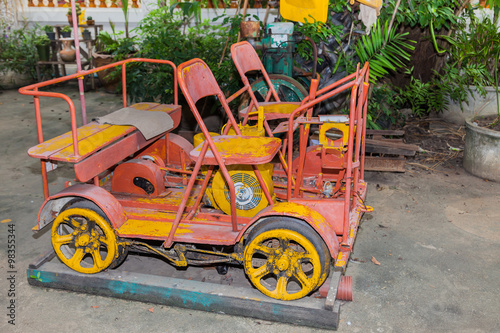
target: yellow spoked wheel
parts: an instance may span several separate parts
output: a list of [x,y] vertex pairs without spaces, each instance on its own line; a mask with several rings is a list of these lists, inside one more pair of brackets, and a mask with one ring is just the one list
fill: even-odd
[[70,208],[60,213],[55,220],[53,225],[51,234],[52,244],[55,251],[60,260],[69,267],[77,272],[89,274],[97,273],[109,267],[118,255],[118,246],[116,234],[110,224],[100,215],[96,212],[90,209],[80,208]]
[[265,225],[250,236],[245,249],[244,258],[245,272],[254,286],[267,296],[282,300],[294,300],[304,297],[319,287],[326,277],[330,258],[325,258],[324,250],[320,244],[321,240],[305,227],[301,225],[295,225],[288,228],[279,226],[287,223],[279,222],[275,223],[277,228],[273,228],[273,222]]

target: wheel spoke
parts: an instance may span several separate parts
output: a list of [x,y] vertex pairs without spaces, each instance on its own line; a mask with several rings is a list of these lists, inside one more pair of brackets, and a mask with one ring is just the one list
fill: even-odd
[[70,266],[72,268],[77,267],[81,267],[81,262],[85,254],[85,253],[82,248],[77,248],[75,252],[72,257],[68,261],[68,266]]
[[100,270],[100,269],[104,268],[104,262],[102,259],[99,249],[97,248],[91,252],[92,257],[94,262],[94,266]]
[[249,272],[249,276],[250,275],[252,279],[259,280],[267,274],[269,273],[269,271],[266,264],[264,264],[264,265]]
[[102,235],[98,239],[101,244],[105,244],[107,249],[108,248],[112,245],[110,245],[111,242],[106,236]]
[[274,293],[279,299],[283,299],[286,294],[287,296],[287,290],[286,292],[288,282],[288,278],[286,276],[282,276],[278,278],[276,288],[274,292]]
[[300,262],[311,262],[313,257],[313,255],[305,252],[296,252],[295,250],[294,257]]
[[58,245],[59,246],[71,243],[73,240],[73,236],[72,234],[64,235],[59,235],[57,234],[52,237],[52,241],[54,245]]
[[255,251],[265,255],[270,256],[274,254],[274,249],[264,245],[260,244],[258,245],[256,245],[254,249],[255,249]]
[[77,228],[79,228],[81,224],[74,219],[73,217],[68,217],[70,218],[64,219],[64,223],[65,222],[71,226],[76,229]]
[[301,267],[299,266],[296,270],[293,275],[300,283],[302,285],[302,289],[313,290],[311,289],[315,286],[311,278],[310,280],[303,271]]

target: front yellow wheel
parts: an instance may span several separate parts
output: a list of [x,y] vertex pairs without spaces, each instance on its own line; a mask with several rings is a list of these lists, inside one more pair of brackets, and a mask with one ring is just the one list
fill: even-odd
[[110,224],[100,215],[91,209],[79,208],[70,208],[60,213],[55,220],[53,225],[51,234],[52,244],[55,251],[60,260],[69,267],[77,272],[89,274],[97,273],[109,267],[110,265],[117,256],[118,246],[116,234]]
[[259,291],[272,298],[283,300],[294,300],[306,296],[318,287],[323,277],[323,264],[320,255],[319,250],[308,237],[296,231],[283,228],[264,230],[250,240],[245,249],[244,257],[245,271],[251,282]]

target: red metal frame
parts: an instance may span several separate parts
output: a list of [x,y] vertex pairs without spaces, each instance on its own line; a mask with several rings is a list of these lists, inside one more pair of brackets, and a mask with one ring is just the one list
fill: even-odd
[[[28,86],[20,89],[20,93],[34,96],[39,144],[44,142],[39,98],[43,96],[63,99],[69,104],[71,119],[71,135],[74,152],[79,153],[78,144],[75,106],[69,97],[63,94],[39,91],[43,87],[88,75],[122,65],[123,106],[127,107],[126,90],[126,67],[128,63],[143,62],[167,64],[174,69],[174,104],[178,103],[177,85],[181,88],[206,140],[201,145],[195,149],[181,137],[169,133],[144,143],[143,149],[135,158],[151,154],[153,160],[158,159],[158,155],[164,156],[164,160],[157,164],[137,163],[156,176],[155,183],[160,183],[157,171],[177,173],[181,176],[165,175],[166,181],[185,185],[183,189],[170,188],[177,201],[168,202],[168,199],[135,200],[133,195],[112,193],[104,196],[114,208],[113,216],[108,216],[121,237],[164,240],[164,247],[171,247],[174,242],[231,245],[242,239],[245,233],[264,217],[275,216],[288,216],[306,221],[324,240],[334,258],[345,258],[352,248],[361,212],[366,208],[361,202],[367,193],[364,181],[364,162],[368,82],[368,63],[354,73],[318,91],[318,79],[312,80],[310,93],[294,111],[287,116],[287,137],[292,139],[294,129],[300,128],[299,157],[293,158],[293,140],[283,140],[283,149],[280,153],[283,175],[287,182],[274,181],[275,194],[284,202],[272,204],[252,218],[238,217],[236,213],[235,190],[226,164],[251,164],[269,204],[273,201],[251,154],[244,156],[225,156],[217,146],[223,140],[245,140],[227,103],[248,90],[248,85],[226,99],[207,65],[199,59],[193,59],[176,67],[171,61],[133,58],[73,75]],[[303,185],[308,174],[307,163],[321,163],[320,157],[311,155],[307,143],[310,125],[324,123],[317,117],[312,117],[312,110],[315,105],[341,92],[350,90],[350,104],[348,148],[342,170],[336,174],[336,181],[344,187],[338,196],[329,197],[324,194],[320,186],[330,175],[321,173],[315,175],[316,187]],[[209,95],[217,96],[229,120],[223,134],[227,134],[231,126],[237,135],[212,138],[195,105],[199,99]],[[200,209],[201,201],[213,173],[216,164],[219,168],[228,185],[231,203],[231,216],[226,215],[219,211]],[[45,166],[46,160],[41,160],[45,202],[38,216],[51,216],[50,210],[57,207],[51,203],[72,196],[82,197],[97,202],[103,197],[101,191],[91,192],[88,185],[72,187],[50,198]],[[146,235],[135,229],[120,229],[127,225],[127,214],[138,220],[143,210],[157,211],[158,217],[152,217],[152,222],[169,224],[170,228],[165,234]],[[277,147],[259,163],[269,162],[279,149],[280,139],[268,137],[264,139]],[[197,178],[203,164],[207,164],[209,154],[213,160],[202,180]],[[169,163],[174,159],[178,159],[182,169],[175,168]],[[191,165],[192,154],[197,148],[198,154]],[[101,186],[96,176],[93,182],[95,186]],[[190,229],[193,234],[176,232]],[[118,206],[123,208],[123,212],[116,212]],[[175,150],[169,150],[171,144],[175,145]],[[196,197],[191,197],[192,192],[198,193]],[[270,133],[268,124],[265,132]],[[161,195],[157,189],[155,195]]]
[[[173,69],[174,73],[176,72],[176,67],[174,63],[167,60],[163,60],[140,58],[131,58],[129,59],[74,74],[34,84],[20,88],[19,93],[26,95],[30,95],[34,96],[35,113],[37,126],[38,140],[39,144],[44,142],[42,125],[41,112],[39,98],[44,97],[60,98],[67,102],[70,110],[72,139],[75,155],[79,155],[77,132],[76,112],[74,102],[66,95],[59,93],[41,91],[38,89],[55,84],[68,81],[74,79],[83,80],[84,76],[89,75],[112,68],[122,66],[122,93],[123,107],[127,107],[126,72],[126,65],[130,63],[142,62],[164,64],[170,65]],[[46,162],[41,159],[41,165],[44,196],[46,200],[49,196],[49,192],[46,166]],[[178,104],[178,91],[177,76],[174,74],[174,104]],[[83,117],[83,124],[86,124],[85,117]]]

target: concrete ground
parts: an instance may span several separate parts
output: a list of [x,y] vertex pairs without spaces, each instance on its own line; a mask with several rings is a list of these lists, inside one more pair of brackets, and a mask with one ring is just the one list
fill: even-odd
[[[375,212],[364,215],[347,274],[354,277],[354,301],[342,304],[339,332],[500,332],[500,184],[473,177],[458,166],[431,172],[408,168],[407,173],[367,173],[366,179],[369,183],[367,203],[375,208]],[[26,267],[51,247],[48,233],[34,238],[31,228],[35,225],[38,210],[43,201],[39,162],[27,156],[26,150],[37,143],[33,99],[13,91],[0,92],[0,171],[2,182],[0,200],[0,332],[201,332],[321,332],[314,329],[240,317],[230,316],[56,290],[33,287],[27,284]],[[69,114],[64,103],[46,99],[42,101],[46,138],[69,131]],[[89,118],[112,111],[119,103],[119,97],[99,92],[86,93]],[[71,168],[62,167],[48,175],[52,194],[62,188],[66,179],[72,178]],[[15,229],[15,261],[9,268],[8,236],[13,224]],[[8,324],[9,304],[15,298],[15,325]],[[76,98],[78,94],[75,86],[60,88]],[[8,279],[14,275],[13,285]]]

